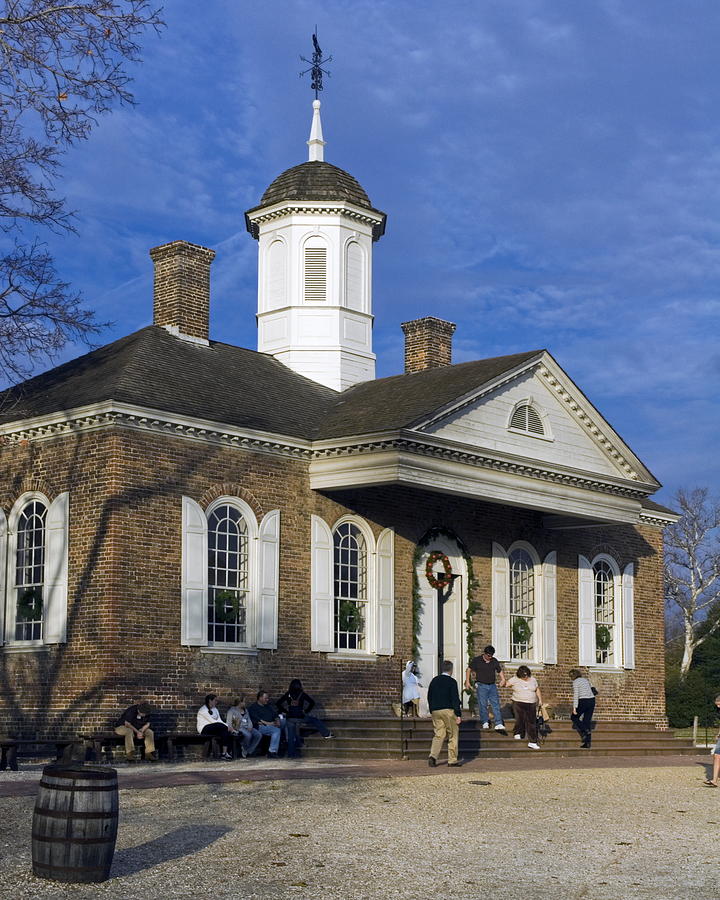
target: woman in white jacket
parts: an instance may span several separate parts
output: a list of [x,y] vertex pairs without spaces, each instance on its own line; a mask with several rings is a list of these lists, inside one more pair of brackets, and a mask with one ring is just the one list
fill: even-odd
[[217,694],[208,694],[205,698],[204,705],[199,708],[197,715],[197,729],[199,734],[204,737],[215,738],[219,740],[223,747],[222,760],[232,760],[233,758],[229,751],[231,736],[227,725],[222,721],[217,706]]
[[406,716],[407,715],[419,716],[419,703],[421,695],[420,690],[420,682],[418,676],[417,668],[413,660],[409,660],[406,664],[402,679],[403,684],[402,699]]

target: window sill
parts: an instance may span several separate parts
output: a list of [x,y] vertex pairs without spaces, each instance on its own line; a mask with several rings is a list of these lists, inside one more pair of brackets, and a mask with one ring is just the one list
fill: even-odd
[[336,651],[327,654],[326,659],[333,661],[355,661],[372,662],[377,660],[377,656],[376,654],[364,651]]
[[524,665],[528,667],[531,671],[540,671],[544,670],[546,664],[543,662],[536,662],[520,659],[511,659],[507,660],[503,659],[499,659],[502,665],[507,665],[517,667]]
[[623,673],[628,670],[621,666],[612,665],[604,664],[596,664],[588,667],[589,672],[592,672]]
[[9,643],[1,646],[2,652],[10,654],[39,652],[48,651],[51,646],[41,643]]
[[241,647],[200,647],[200,652],[204,654],[217,655],[245,656],[252,657],[256,657],[260,654],[258,649]]

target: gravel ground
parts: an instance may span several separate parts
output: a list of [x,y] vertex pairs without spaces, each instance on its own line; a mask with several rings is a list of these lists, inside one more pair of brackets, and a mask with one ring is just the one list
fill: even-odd
[[[690,760],[686,766],[607,768],[483,772],[474,765],[450,772],[442,768],[428,777],[338,777],[296,781],[253,781],[120,791],[120,830],[111,879],[100,885],[63,885],[38,879],[31,874],[30,839],[33,797],[0,798],[0,897],[15,898],[187,898],[351,898],[355,900],[449,898],[520,900],[538,896],[566,900],[622,900],[626,898],[716,900],[720,887],[713,851],[720,823],[720,791],[703,787],[704,768]],[[37,772],[25,771],[12,778],[37,778]]]

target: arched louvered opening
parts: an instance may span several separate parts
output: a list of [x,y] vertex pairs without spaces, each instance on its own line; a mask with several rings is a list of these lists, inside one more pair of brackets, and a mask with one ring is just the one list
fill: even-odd
[[304,297],[306,302],[324,302],[327,298],[327,247],[310,244],[305,246],[304,251]]
[[510,428],[531,434],[545,436],[545,431],[541,417],[538,412],[532,405],[524,403],[518,406],[513,413],[510,424]]

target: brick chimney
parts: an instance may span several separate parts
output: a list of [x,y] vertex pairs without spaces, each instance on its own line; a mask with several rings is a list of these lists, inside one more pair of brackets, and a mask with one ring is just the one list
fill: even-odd
[[167,327],[171,332],[201,341],[207,341],[209,336],[210,268],[216,251],[184,241],[174,241],[154,248],[149,251],[154,264],[154,324]]
[[410,373],[450,365],[452,360],[452,336],[456,328],[456,324],[428,316],[401,324],[405,337],[405,373]]

